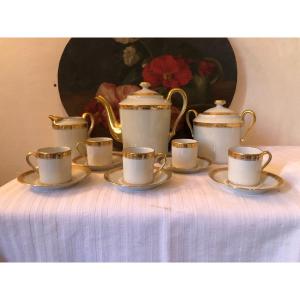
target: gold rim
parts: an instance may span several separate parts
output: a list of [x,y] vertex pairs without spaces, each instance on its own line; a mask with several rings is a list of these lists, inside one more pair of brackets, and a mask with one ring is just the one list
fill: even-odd
[[126,151],[125,149],[123,152],[123,157],[131,159],[146,159],[153,158],[155,157],[155,153],[154,151],[146,153],[138,153],[130,152],[130,150]]
[[88,167],[84,166],[78,166],[72,165],[72,170],[75,169],[81,170],[85,173],[84,176],[73,179],[73,176],[72,179],[70,181],[62,183],[56,184],[50,184],[40,183],[40,182],[35,184],[28,182],[25,178],[29,175],[33,173],[39,174],[33,170],[27,171],[18,176],[17,179],[20,183],[32,186],[33,187],[52,188],[62,188],[70,186],[75,184],[79,182],[91,174],[91,170]]
[[64,125],[54,124],[53,122],[52,127],[52,128],[57,129],[71,129],[86,128],[88,127],[88,124],[87,123],[75,124]]
[[209,115],[234,115],[238,116],[236,113],[232,112],[204,112],[200,114]]
[[214,176],[217,173],[223,171],[228,171],[228,167],[223,167],[225,168],[220,168],[211,170],[208,174],[209,176],[214,182],[228,186],[234,189],[237,189],[247,191],[255,191],[261,190],[265,191],[277,189],[280,187],[284,184],[284,179],[279,176],[275,174],[269,172],[263,171],[261,172],[266,176],[268,176],[274,178],[277,182],[277,184],[273,186],[262,188],[255,188],[255,186],[250,187],[234,185],[237,187],[232,187],[234,186],[227,182],[222,182],[215,179]]
[[236,159],[244,160],[253,161],[259,160],[262,156],[264,152],[260,149],[258,149],[262,152],[258,154],[247,154],[234,151],[230,149],[228,149],[228,155],[233,158]]
[[61,159],[63,158],[71,155],[71,150],[67,150],[63,152],[48,153],[40,151],[35,152],[34,155],[36,158],[47,159]]
[[120,104],[120,109],[137,110],[158,110],[169,109],[171,108],[171,104],[157,105],[132,105]]
[[[208,169],[212,163],[212,161],[207,158],[203,157],[197,157],[197,163],[196,167],[192,168],[193,169],[188,169],[178,168],[171,166],[168,168],[175,173],[188,174],[196,173],[204,171]],[[202,166],[200,167],[198,163],[200,161],[198,161],[199,159],[207,162],[207,166],[203,167]]]
[[[129,95],[130,96],[154,96],[163,97],[159,94],[154,92],[142,93],[135,92]],[[139,91],[141,91],[140,89]]]
[[225,128],[236,128],[244,126],[242,125],[244,124],[240,122],[238,123],[209,123],[193,121],[193,123],[195,126],[204,127],[208,127]]
[[182,142],[174,141],[173,139],[172,143],[172,147],[173,146],[176,148],[196,148],[198,145],[199,144],[198,141],[192,142]]
[[[105,171],[109,169],[115,168],[122,164],[122,158],[118,155],[113,156],[112,163],[108,165],[99,166],[95,165],[88,165],[87,158],[87,156],[83,156],[82,155],[75,157],[72,161],[73,165],[87,167],[95,171]],[[80,162],[80,160],[84,160],[84,162]]]
[[158,182],[152,181],[152,182],[147,184],[137,185],[122,183],[118,181],[117,182],[112,180],[111,181],[110,175],[115,172],[121,170],[123,170],[123,167],[119,167],[115,168],[105,172],[104,175],[104,179],[110,183],[117,186],[121,187],[132,188],[141,188],[146,187],[144,188],[150,187],[154,187],[161,184],[166,182],[167,181],[172,177],[172,172],[169,170],[163,169],[159,172],[162,172],[166,174],[167,176],[166,180],[162,182]]
[[99,141],[87,139],[85,142],[86,145],[93,146],[99,146],[108,145],[112,145],[112,139],[108,140]]

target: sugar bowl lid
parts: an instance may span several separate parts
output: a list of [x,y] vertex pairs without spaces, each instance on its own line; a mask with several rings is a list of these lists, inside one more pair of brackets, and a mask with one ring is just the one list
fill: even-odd
[[239,114],[223,106],[227,103],[226,102],[225,100],[215,100],[215,102],[216,106],[207,110],[202,113],[199,113],[197,117],[192,121],[196,125],[201,125],[205,126],[205,124],[215,125],[217,128],[218,124],[222,124],[219,127],[228,127],[225,125],[229,124],[228,126],[229,128],[231,124],[237,124],[238,127],[242,122],[243,122]]
[[170,108],[171,104],[170,102],[166,101],[163,96],[155,91],[150,89],[150,83],[146,82],[142,82],[140,83],[141,89],[127,96],[127,98],[120,102],[120,107],[122,108],[139,107],[152,107]]

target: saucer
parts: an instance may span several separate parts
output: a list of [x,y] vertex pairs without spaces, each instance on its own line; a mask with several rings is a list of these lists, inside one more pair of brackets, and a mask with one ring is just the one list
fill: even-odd
[[167,160],[166,169],[171,170],[172,172],[185,174],[189,174],[196,173],[206,170],[210,166],[212,162],[208,159],[203,157],[198,157],[197,160],[197,165],[193,168],[190,169],[178,168],[172,166],[172,161],[171,163],[172,158],[171,157],[167,157]]
[[112,164],[102,166],[92,165],[93,166],[88,165],[87,158],[86,156],[81,156],[75,157],[72,161],[74,165],[88,167],[93,171],[104,171],[110,169],[115,168],[122,164],[122,156],[117,154],[113,153],[112,158]]
[[228,167],[215,169],[209,172],[209,176],[213,181],[219,185],[224,187],[230,190],[240,192],[251,195],[259,194],[271,191],[278,189],[283,185],[284,181],[281,177],[275,174],[266,171],[262,171],[261,181],[258,185],[254,186],[245,186],[233,184],[228,181],[228,168]]
[[22,174],[17,177],[17,180],[21,183],[29,185],[33,187],[37,187],[47,189],[57,189],[66,188],[71,186],[81,181],[88,176],[91,172],[91,171],[88,167],[72,165],[72,179],[69,181],[64,183],[56,184],[45,184],[40,182],[39,179],[39,173],[32,170],[26,172]]
[[123,177],[123,169],[124,168],[120,167],[108,171],[104,173],[104,176],[105,180],[115,185],[121,189],[121,190],[130,191],[140,191],[152,189],[166,182],[171,178],[172,174],[172,172],[168,170],[163,169],[154,177],[154,181],[150,183],[142,185],[135,185],[124,182]]

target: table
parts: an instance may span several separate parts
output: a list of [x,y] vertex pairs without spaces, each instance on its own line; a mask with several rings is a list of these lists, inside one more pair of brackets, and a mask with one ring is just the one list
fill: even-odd
[[[36,191],[13,180],[0,188],[0,255],[2,261],[37,262],[171,262],[243,262],[300,261],[300,190],[288,183],[280,191],[257,196],[243,196],[223,191],[212,185],[206,173],[201,173],[190,175],[174,174],[169,183],[154,190],[143,192],[123,192],[106,182],[101,173],[93,173],[84,181],[70,189],[50,191]],[[279,174],[287,163],[300,161],[300,147],[262,147],[273,152],[273,160],[268,170]]]

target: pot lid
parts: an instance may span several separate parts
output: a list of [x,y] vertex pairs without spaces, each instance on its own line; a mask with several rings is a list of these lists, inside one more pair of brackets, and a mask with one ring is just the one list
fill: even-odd
[[164,97],[155,91],[150,89],[150,83],[146,82],[142,82],[140,83],[141,89],[129,95],[128,96],[127,98],[120,102],[120,106],[141,106],[139,105],[146,106],[161,106],[161,105],[170,107],[171,103],[165,100]]
[[241,123],[242,121],[240,115],[236,113],[228,108],[224,107],[227,101],[223,100],[215,100],[215,102],[216,106],[207,110],[202,113],[199,113],[197,117],[193,120],[196,123]]

